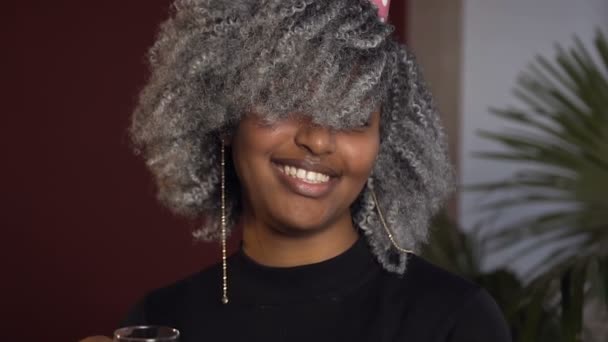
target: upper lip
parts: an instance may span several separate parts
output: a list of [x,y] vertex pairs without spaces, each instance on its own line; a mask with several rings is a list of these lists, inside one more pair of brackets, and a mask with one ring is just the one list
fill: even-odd
[[307,159],[302,159],[280,158],[273,158],[272,161],[277,164],[286,165],[320,173],[327,175],[331,177],[336,177],[340,174],[334,169],[330,167],[319,162],[314,161]]

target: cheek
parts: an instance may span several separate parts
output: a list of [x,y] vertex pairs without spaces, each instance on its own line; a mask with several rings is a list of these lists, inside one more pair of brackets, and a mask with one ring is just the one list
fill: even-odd
[[379,149],[379,141],[376,139],[365,139],[357,137],[349,137],[340,145],[345,146],[342,150],[342,154],[347,166],[349,173],[354,177],[366,180],[370,173],[374,165]]
[[243,119],[234,135],[232,142],[233,155],[232,155],[237,174],[244,186],[248,186],[270,176],[271,171],[269,162],[270,156],[273,152],[285,142],[290,133],[291,127],[286,125],[280,125],[276,127],[268,127],[256,124],[256,121],[248,119]]
[[235,169],[241,185],[246,188],[250,185],[252,181],[258,177],[256,174],[257,166],[255,168],[257,156],[263,153],[264,147],[257,144],[258,140],[254,139],[250,131],[240,126],[235,133],[234,139],[232,141],[232,156]]

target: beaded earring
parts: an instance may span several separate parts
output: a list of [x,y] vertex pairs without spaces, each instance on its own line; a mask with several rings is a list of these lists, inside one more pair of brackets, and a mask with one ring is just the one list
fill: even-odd
[[225,304],[229,303],[227,292],[228,288],[227,275],[227,267],[226,228],[225,187],[225,148],[223,142],[221,144],[221,211],[221,241],[222,263],[222,303]]

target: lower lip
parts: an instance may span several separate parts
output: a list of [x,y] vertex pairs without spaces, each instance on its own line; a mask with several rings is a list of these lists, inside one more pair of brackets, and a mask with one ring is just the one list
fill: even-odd
[[322,183],[308,183],[300,179],[290,176],[286,174],[281,170],[279,165],[272,163],[277,174],[282,183],[287,187],[293,192],[302,196],[313,198],[320,198],[326,195],[335,187],[337,180],[335,177],[330,177],[329,181]]

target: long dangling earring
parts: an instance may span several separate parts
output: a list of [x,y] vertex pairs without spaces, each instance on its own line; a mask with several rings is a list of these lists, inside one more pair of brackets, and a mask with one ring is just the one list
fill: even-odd
[[401,252],[415,254],[412,250],[409,250],[401,247],[397,244],[395,240],[392,232],[389,228],[385,221],[384,217],[382,213],[379,205],[377,199],[377,198],[374,190],[372,186],[368,187],[371,192],[372,197],[381,222],[392,244],[395,248]]
[[227,280],[227,266],[226,233],[226,219],[225,196],[225,154],[224,145],[222,141],[221,148],[221,239],[222,261],[222,303],[227,305],[228,301],[227,290],[228,289]]

